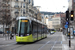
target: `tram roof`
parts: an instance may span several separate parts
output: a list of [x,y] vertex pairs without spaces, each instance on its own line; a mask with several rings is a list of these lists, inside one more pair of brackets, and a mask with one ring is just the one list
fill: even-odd
[[21,17],[17,17],[16,20],[25,19],[30,19],[26,16],[21,16],[23,17],[19,16]]
[[36,19],[31,17],[24,16],[20,17],[22,16],[18,17],[17,16],[16,20],[25,19],[27,19],[32,20],[41,24],[47,25],[45,24],[40,21]]

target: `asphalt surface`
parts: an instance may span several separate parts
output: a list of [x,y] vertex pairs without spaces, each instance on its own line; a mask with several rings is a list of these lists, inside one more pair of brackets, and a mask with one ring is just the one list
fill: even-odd
[[[21,43],[21,44],[17,44],[15,40],[12,41],[12,40],[9,40],[7,43],[5,42],[5,43],[3,41],[2,42],[0,42],[0,50],[69,50],[67,45],[67,47],[66,39],[64,36],[61,32],[57,32],[51,35],[49,34],[47,35],[47,38],[41,40],[33,43]],[[74,49],[73,47],[72,49]],[[1,41],[1,40],[0,40]]]

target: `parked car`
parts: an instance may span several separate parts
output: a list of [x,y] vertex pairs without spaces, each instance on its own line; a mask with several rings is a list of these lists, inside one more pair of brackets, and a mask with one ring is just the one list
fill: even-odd
[[1,31],[0,30],[0,34],[3,34],[5,32]]

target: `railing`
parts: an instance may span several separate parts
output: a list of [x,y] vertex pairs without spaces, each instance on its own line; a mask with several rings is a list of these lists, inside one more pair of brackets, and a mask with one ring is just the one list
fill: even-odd
[[22,13],[25,14],[25,12]]
[[3,2],[9,2],[11,0],[3,0]]
[[5,7],[9,7],[11,5],[9,4],[4,4],[3,2],[2,6]]
[[18,10],[17,12],[16,10],[15,14],[19,14]]
[[17,1],[19,0],[14,0]]
[[19,8],[19,6],[14,6],[14,8]]

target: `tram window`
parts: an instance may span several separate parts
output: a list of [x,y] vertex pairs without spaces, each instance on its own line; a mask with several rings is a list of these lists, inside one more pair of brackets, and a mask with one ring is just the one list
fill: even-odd
[[19,33],[20,25],[20,20],[18,20],[17,23],[17,33]]
[[21,25],[21,33],[24,33],[25,23],[26,22],[22,22]]
[[21,28],[21,33],[25,33],[23,32],[27,33],[28,29],[28,21],[27,23],[23,22],[22,21]]

